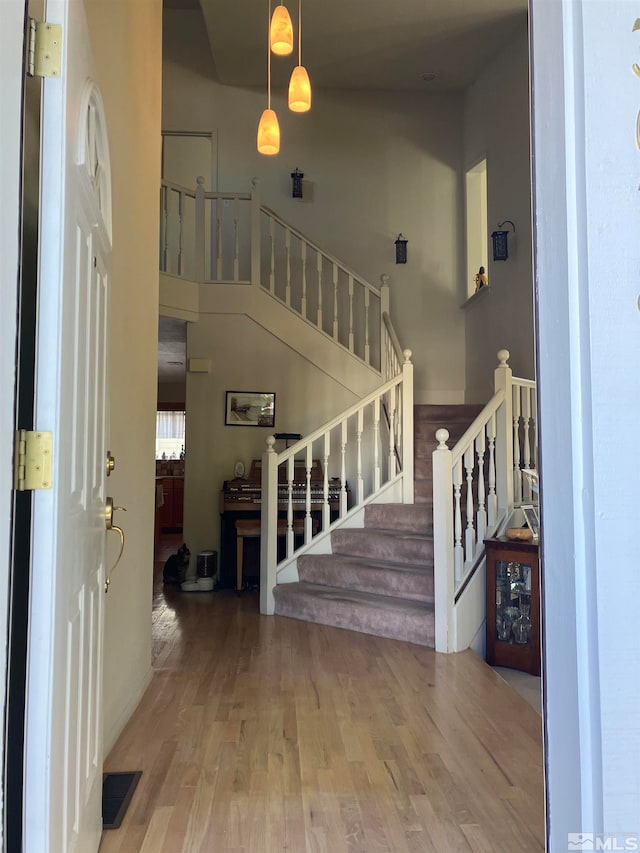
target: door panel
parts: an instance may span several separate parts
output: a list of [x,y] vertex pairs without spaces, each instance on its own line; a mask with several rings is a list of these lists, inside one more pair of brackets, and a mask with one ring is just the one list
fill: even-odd
[[95,84],[83,3],[66,0],[48,0],[47,21],[63,25],[63,65],[61,78],[45,80],[43,104],[42,179],[36,390],[36,428],[54,432],[53,488],[34,495],[33,554],[26,740],[25,849],[90,853],[98,849],[101,834],[102,748],[102,665],[105,535],[105,488],[107,440],[107,336],[110,257],[110,173],[104,110]]

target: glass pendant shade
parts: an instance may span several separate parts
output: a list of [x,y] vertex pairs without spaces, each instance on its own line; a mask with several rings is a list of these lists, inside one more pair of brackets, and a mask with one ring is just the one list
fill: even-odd
[[274,155],[278,153],[280,148],[280,132],[278,120],[275,111],[266,108],[263,112],[259,123],[257,135],[257,149],[259,153],[266,155]]
[[274,10],[270,27],[270,40],[271,50],[274,54],[283,56],[292,53],[293,49],[293,29],[291,19],[287,8],[283,5],[278,5]]
[[293,71],[290,80],[288,92],[288,105],[290,110],[296,112],[305,112],[309,110],[311,106],[311,87],[308,74],[304,66],[298,64]]

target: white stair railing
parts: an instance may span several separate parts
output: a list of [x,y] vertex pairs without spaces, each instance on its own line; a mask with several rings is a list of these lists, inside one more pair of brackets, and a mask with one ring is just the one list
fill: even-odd
[[[262,457],[260,593],[261,613],[274,613],[274,589],[278,581],[278,574],[312,543],[316,536],[325,536],[339,522],[353,514],[378,493],[382,487],[397,479],[401,481],[403,503],[413,503],[413,367],[410,350],[404,350],[398,372],[373,392],[284,451],[276,453],[274,436],[267,437],[267,448]],[[283,545],[285,553],[282,561],[278,560],[278,516],[287,519]],[[317,482],[314,474],[321,469],[321,501],[313,501],[312,482]],[[301,541],[297,545],[295,520],[303,518]]]
[[377,372],[382,372],[383,313],[389,311],[388,276],[382,276],[382,287],[373,286],[339,260],[324,250],[272,211],[260,204],[259,181],[254,179],[252,193],[205,192],[203,177],[198,177],[195,191],[163,180],[161,189],[160,272],[200,283],[246,285],[262,288],[309,324]]
[[324,250],[267,207],[262,206],[260,222],[260,282],[275,297],[341,346],[374,368],[380,369],[380,337],[382,312],[389,307],[383,305],[380,289],[370,284],[343,263]]
[[508,363],[509,351],[502,350],[498,353],[499,365],[495,372],[495,394],[453,448],[448,448],[449,433],[445,428],[437,431],[438,446],[433,455],[434,573],[436,651],[459,651],[455,610],[457,602],[482,562],[484,555],[484,539],[494,535],[506,521],[514,507],[532,501],[530,479],[523,476],[522,468],[535,468],[537,464],[536,382],[513,377]]

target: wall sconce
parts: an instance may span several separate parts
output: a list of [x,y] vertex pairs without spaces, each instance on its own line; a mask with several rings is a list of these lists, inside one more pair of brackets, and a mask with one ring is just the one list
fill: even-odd
[[301,172],[296,168],[294,172],[291,173],[292,183],[292,198],[297,199],[301,199],[303,196],[303,187],[302,182],[305,174]]
[[[493,243],[493,261],[506,261],[508,257],[508,235],[509,231],[501,230],[497,231],[494,231],[491,235]],[[514,223],[510,220],[506,220],[503,222],[497,224],[499,229],[506,225],[511,225],[515,234],[516,227]]]
[[407,246],[408,240],[403,237],[402,233],[400,233],[397,238],[395,242],[396,260],[396,264],[407,264]]

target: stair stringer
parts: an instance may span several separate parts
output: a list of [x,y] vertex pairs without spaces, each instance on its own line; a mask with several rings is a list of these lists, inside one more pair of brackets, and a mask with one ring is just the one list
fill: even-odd
[[335,381],[359,397],[364,397],[382,383],[381,373],[350,352],[267,291],[262,287],[215,284],[202,284],[200,288],[200,313],[243,313]]

